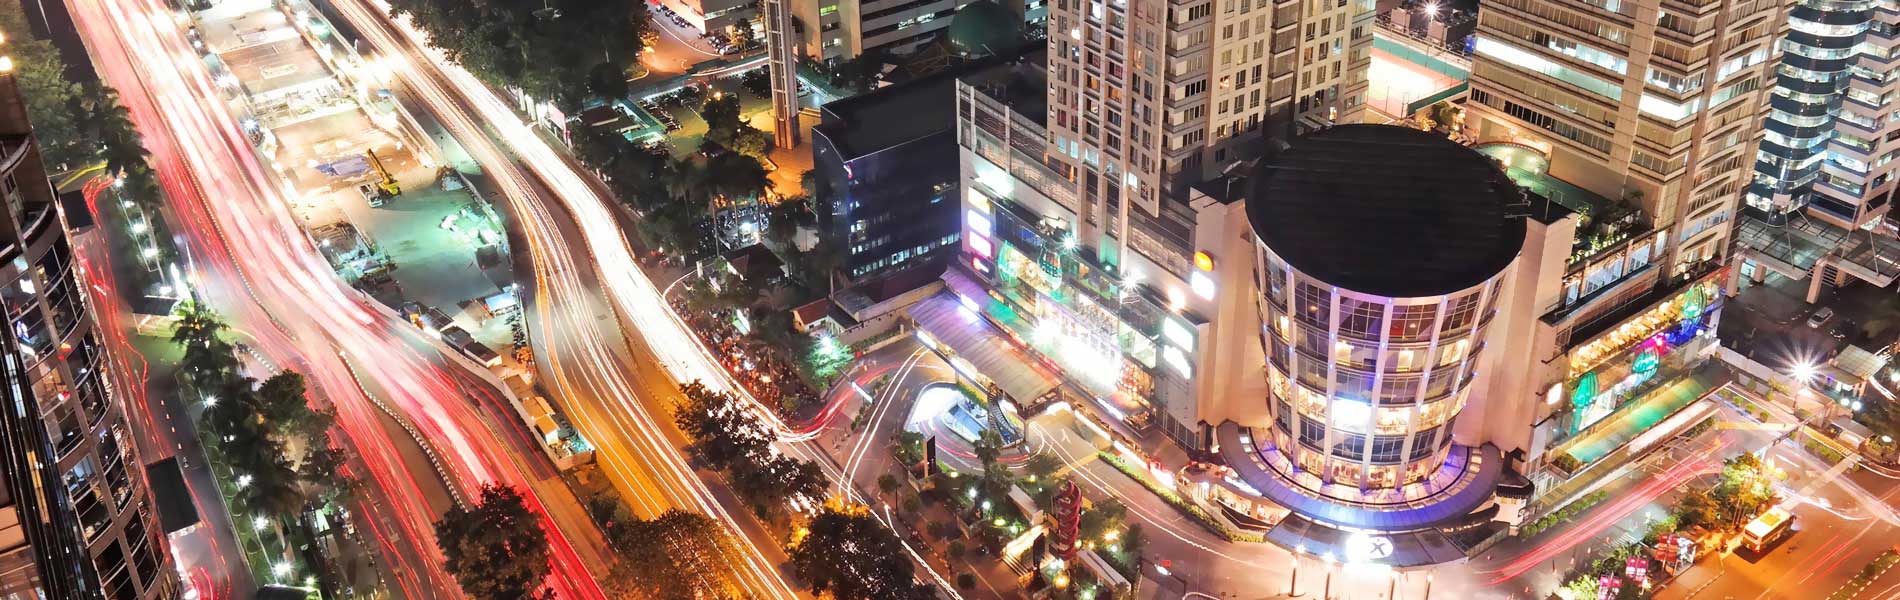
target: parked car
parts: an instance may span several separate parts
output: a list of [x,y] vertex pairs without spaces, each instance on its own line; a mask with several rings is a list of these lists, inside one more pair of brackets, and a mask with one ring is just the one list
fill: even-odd
[[1835,311],[1830,307],[1823,307],[1812,314],[1807,321],[1807,325],[1811,328],[1819,328],[1830,320],[1835,315]]

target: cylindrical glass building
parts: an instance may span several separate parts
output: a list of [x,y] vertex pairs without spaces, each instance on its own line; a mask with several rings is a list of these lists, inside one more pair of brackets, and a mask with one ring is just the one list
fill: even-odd
[[1267,161],[1249,197],[1248,212],[1256,234],[1255,264],[1272,422],[1271,434],[1255,433],[1261,445],[1269,442],[1286,458],[1289,480],[1371,489],[1396,488],[1430,478],[1446,458],[1453,442],[1452,427],[1469,401],[1491,315],[1525,235],[1522,192],[1485,158],[1444,138],[1405,128],[1382,126],[1340,126],[1304,136],[1283,154]]

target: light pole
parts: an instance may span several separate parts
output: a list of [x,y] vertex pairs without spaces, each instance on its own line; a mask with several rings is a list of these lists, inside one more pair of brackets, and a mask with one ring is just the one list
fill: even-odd
[[1322,600],[1331,600],[1332,598],[1330,591],[1332,578],[1337,565],[1337,560],[1333,554],[1329,553],[1326,557],[1327,570]]
[[1298,571],[1303,557],[1305,553],[1305,548],[1303,544],[1296,547],[1296,551],[1293,556],[1294,562],[1288,595],[1290,597],[1298,597],[1297,588]]
[[1435,573],[1429,572],[1427,574],[1427,580],[1425,588],[1423,600],[1430,600],[1432,587],[1435,577]]

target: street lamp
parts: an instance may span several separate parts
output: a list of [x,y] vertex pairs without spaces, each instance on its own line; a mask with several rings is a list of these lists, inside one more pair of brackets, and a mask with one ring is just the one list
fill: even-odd
[[1334,554],[1329,552],[1326,556],[1327,571],[1326,576],[1323,593],[1322,600],[1331,600],[1332,597],[1330,592],[1333,575],[1338,565],[1338,561]]
[[1805,385],[1811,382],[1816,372],[1816,366],[1813,362],[1804,361],[1794,365],[1791,370],[1790,375]]
[[1297,597],[1297,584],[1298,572],[1302,559],[1306,552],[1305,546],[1301,544],[1296,547],[1296,551],[1293,557],[1294,561],[1288,596],[1293,597]]

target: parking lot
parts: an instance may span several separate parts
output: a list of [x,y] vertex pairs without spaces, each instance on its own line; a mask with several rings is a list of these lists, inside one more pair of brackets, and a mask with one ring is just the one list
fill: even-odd
[[[1853,344],[1874,352],[1886,347],[1900,336],[1900,297],[1893,290],[1876,288],[1859,282],[1843,287],[1825,286],[1818,302],[1810,305],[1804,301],[1809,281],[1796,280],[1770,273],[1761,284],[1751,284],[1744,279],[1739,292],[1723,315],[1720,331],[1724,343],[1770,367],[1787,368],[1802,362],[1820,362],[1837,354],[1842,346]],[[1833,314],[1816,315],[1825,309]]]

